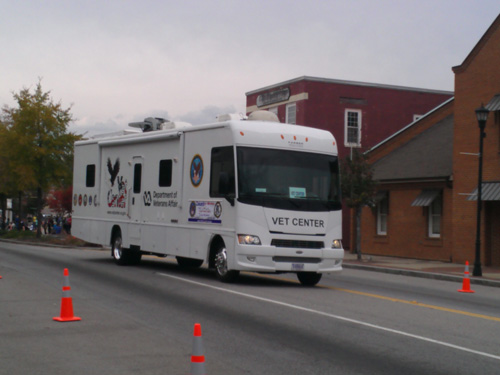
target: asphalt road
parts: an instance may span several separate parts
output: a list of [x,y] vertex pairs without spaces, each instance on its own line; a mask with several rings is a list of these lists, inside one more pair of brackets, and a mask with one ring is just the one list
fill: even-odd
[[[307,288],[298,284],[294,275],[263,276],[244,273],[236,285],[217,282],[213,273],[205,269],[181,270],[171,258],[145,257],[139,267],[116,267],[107,251],[38,247],[0,242],[0,374],[189,374],[194,324],[201,323],[207,374],[500,374],[500,288],[474,286],[475,294],[458,293],[459,285],[448,282],[347,269],[338,275],[325,275],[317,287]],[[68,268],[74,312],[82,321],[61,323],[51,320],[60,313],[64,268]]]

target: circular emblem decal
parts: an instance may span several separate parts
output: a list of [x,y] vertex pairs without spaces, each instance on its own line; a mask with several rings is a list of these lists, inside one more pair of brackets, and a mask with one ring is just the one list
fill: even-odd
[[92,206],[93,197],[90,195],[89,194],[88,200],[89,204],[88,202],[89,206]]
[[77,206],[78,200],[78,195],[76,194],[74,194],[73,205],[76,206]]
[[194,187],[198,187],[200,184],[202,180],[204,171],[203,162],[201,156],[197,154],[193,158],[191,163],[190,172],[190,176],[192,184]]
[[82,198],[83,200],[81,193],[78,198],[78,205],[81,206],[82,204]]
[[220,218],[220,217],[222,213],[222,206],[220,202],[216,202],[214,209],[214,215],[217,219]]
[[193,217],[195,216],[196,212],[196,202],[192,201],[194,202],[191,202],[190,207],[190,216]]

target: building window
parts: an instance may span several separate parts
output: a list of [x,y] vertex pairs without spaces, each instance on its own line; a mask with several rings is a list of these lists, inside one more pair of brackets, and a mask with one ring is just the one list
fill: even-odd
[[388,213],[388,209],[389,203],[388,196],[387,194],[378,202],[377,207],[377,235],[387,235],[387,225]]
[[428,213],[428,236],[434,238],[439,238],[441,235],[441,229],[442,207],[442,196],[438,195],[432,202],[429,206]]
[[345,109],[345,146],[350,147],[361,147],[361,133],[362,115],[361,110]]
[[286,123],[291,124],[296,124],[296,103],[286,104]]
[[277,117],[278,115],[278,107],[271,107],[273,108],[269,108],[268,111],[275,114]]

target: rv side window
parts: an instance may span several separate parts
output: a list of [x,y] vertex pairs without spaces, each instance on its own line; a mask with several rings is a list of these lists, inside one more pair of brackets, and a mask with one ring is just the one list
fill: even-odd
[[140,193],[141,191],[142,164],[135,164],[134,167],[134,179],[133,192],[136,193]]
[[170,187],[172,184],[172,160],[160,160],[159,165],[159,186],[162,187]]
[[87,165],[86,172],[86,187],[94,187],[95,185],[95,165],[93,164],[91,165]]
[[214,197],[235,196],[235,178],[234,155],[234,151],[233,146],[228,146],[226,147],[218,147],[212,149],[211,158],[211,166],[210,189],[210,197]]

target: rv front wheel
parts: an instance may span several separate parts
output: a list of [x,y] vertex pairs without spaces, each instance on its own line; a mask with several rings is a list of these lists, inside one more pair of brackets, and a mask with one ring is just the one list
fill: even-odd
[[322,274],[313,272],[298,272],[297,275],[298,279],[302,285],[307,286],[314,286],[319,282],[322,277]]
[[233,270],[228,270],[227,251],[224,245],[220,245],[215,254],[215,267],[216,275],[219,280],[223,282],[232,282],[239,276],[239,271]]

